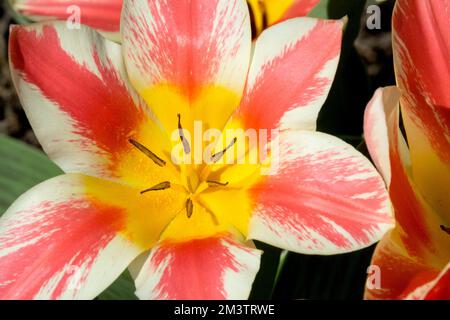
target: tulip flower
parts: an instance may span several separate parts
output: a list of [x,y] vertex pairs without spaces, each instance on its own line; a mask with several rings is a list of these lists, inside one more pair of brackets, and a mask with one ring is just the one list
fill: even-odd
[[[450,286],[448,266],[450,259],[450,169],[450,97],[448,89],[450,85],[450,44],[448,34],[450,27],[450,1],[399,0],[396,4],[393,19],[393,42],[395,65],[398,87],[379,89],[367,107],[365,119],[365,134],[368,148],[375,162],[385,178],[395,210],[396,226],[394,230],[388,233],[378,245],[372,263],[380,268],[381,288],[367,287],[366,297],[370,299],[389,299],[417,297],[417,293],[424,298],[429,297],[423,289],[435,287],[433,292],[440,292],[440,295],[430,294],[431,298],[450,298]],[[406,134],[405,138],[399,126],[399,101]]]
[[[137,296],[142,299],[204,299],[247,298],[259,267],[261,251],[254,248],[253,239],[296,252],[326,255],[352,251],[374,244],[393,224],[391,206],[383,180],[369,161],[351,146],[335,137],[315,131],[317,115],[330,89],[339,59],[343,22],[302,18],[292,19],[267,29],[258,39],[253,50],[248,6],[244,0],[129,0],[124,3],[121,26],[123,46],[109,41],[85,25],[79,30],[67,29],[62,21],[12,27],[10,42],[10,62],[14,83],[31,124],[46,154],[64,170],[65,174],[41,183],[17,199],[0,220],[0,298],[87,299],[96,297],[128,267],[135,281]],[[218,142],[202,163],[179,162],[172,152],[176,146],[189,160],[202,140],[192,139],[193,126],[199,123],[220,132],[225,128],[278,132],[255,149],[268,149],[269,165],[278,157],[278,169],[263,175],[262,163],[223,163],[223,158],[243,143],[243,139],[226,136],[227,146],[223,150]]]
[[[56,19],[63,20],[67,19],[77,12],[71,10],[71,6],[77,6],[80,10],[80,18],[81,22],[102,32],[111,39],[119,40],[120,18],[121,9],[123,0],[11,0],[15,10],[32,20],[39,21],[43,20]],[[247,0],[250,10],[251,18],[254,35],[258,35],[267,27],[277,22],[296,17],[306,16],[311,10],[321,0]]]

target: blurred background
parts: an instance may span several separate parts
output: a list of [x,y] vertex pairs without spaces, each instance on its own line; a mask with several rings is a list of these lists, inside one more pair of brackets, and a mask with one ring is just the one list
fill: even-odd
[[[329,96],[319,116],[318,130],[335,135],[355,146],[368,157],[362,133],[363,117],[365,106],[377,88],[395,84],[392,56],[391,39],[391,18],[395,0],[380,2],[373,0],[322,0],[309,16],[337,19],[347,16],[349,20],[345,32],[340,63],[334,83]],[[258,247],[264,251],[260,271],[254,284],[250,299],[362,299],[366,274],[374,247],[353,253],[334,256],[310,256],[288,253],[264,244],[257,243]],[[0,111],[0,216],[21,193],[40,182],[62,172],[43,154],[16,95],[10,77],[7,50],[9,27],[11,23],[26,22],[9,10],[7,0],[2,0],[0,11]],[[134,299],[133,284],[129,275],[126,271],[111,287],[97,299]],[[380,9],[381,28],[370,30],[366,23],[373,13],[367,10],[368,6],[376,4]]]

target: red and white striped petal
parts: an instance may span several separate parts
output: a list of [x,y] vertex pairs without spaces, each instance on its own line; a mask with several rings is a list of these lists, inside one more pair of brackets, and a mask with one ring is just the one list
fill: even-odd
[[382,179],[369,161],[351,146],[335,137],[323,133],[306,131],[287,131],[280,134],[280,140],[278,168],[274,174],[263,178],[262,182],[251,188],[257,205],[250,222],[249,237],[295,252],[311,254],[333,254],[352,251],[368,246],[379,240],[382,236],[393,224],[393,218],[386,188]]
[[398,230],[400,245],[404,246],[409,255],[413,257],[418,257],[424,261],[433,261],[438,265],[447,262],[450,257],[450,238],[447,233],[442,230],[440,226],[446,226],[446,222],[439,215],[425,200],[418,190],[417,185],[410,179],[410,167],[409,152],[399,126],[399,92],[394,88],[378,89],[366,110],[364,128],[365,136],[368,148],[375,162],[382,172],[389,187],[390,197],[395,210],[395,214]]
[[366,284],[365,299],[375,300],[386,299],[390,300],[395,299],[402,299],[402,295],[419,275],[430,275],[435,276],[439,271],[438,267],[428,264],[424,257],[414,257],[409,255],[408,250],[401,238],[403,237],[399,234],[400,229],[396,228],[385,235],[377,246],[370,264],[378,269],[379,273],[374,275],[379,277],[380,282],[368,280]]
[[249,296],[252,284],[259,269],[261,251],[247,246],[226,234],[208,238],[196,239],[181,243],[174,243],[167,241],[162,242],[152,249],[151,253],[135,281],[137,290],[136,295],[142,299],[200,299],[245,299]]
[[111,284],[143,249],[136,246],[121,234],[126,226],[125,218],[127,201],[132,199],[124,199],[120,205],[117,199],[115,204],[110,202],[107,193],[98,192],[94,190],[105,189],[116,192],[127,189],[115,184],[81,175],[70,174],[57,177],[42,183],[21,196],[7,211],[0,220],[0,299],[92,299]]
[[40,21],[53,19],[64,20],[69,20],[89,26],[98,30],[109,36],[113,39],[119,39],[121,9],[123,0],[33,0],[12,0],[13,8],[23,15],[35,21]]
[[[398,117],[398,104],[400,97],[400,91],[395,87],[386,87],[388,88],[378,89],[367,107],[364,116],[364,137],[367,147],[376,166],[382,175],[388,187],[391,183],[391,168],[389,140],[389,134],[392,134],[392,127],[391,123],[395,121],[395,117]],[[404,138],[401,134],[399,138]],[[391,130],[390,132],[388,129],[388,125]]]
[[116,168],[122,155],[128,152],[132,147],[128,139],[138,133],[141,126],[151,127],[147,108],[139,99],[128,82],[122,59],[120,46],[101,37],[98,33],[84,26],[79,30],[70,30],[61,22],[12,27],[10,39],[10,62],[14,83],[31,124],[46,153],[66,172],[80,172],[100,177],[119,177]]
[[398,83],[402,93],[401,106],[410,148],[413,174],[413,178],[422,194],[446,221],[450,224],[450,183],[450,123],[450,54],[450,38],[447,33],[450,28],[450,0],[434,1],[410,0],[399,0],[396,5],[393,20],[393,43],[396,72]]
[[317,117],[330,89],[336,70],[340,53],[343,21],[329,21],[310,18],[297,18],[277,24],[263,32],[256,42],[254,52],[243,100],[236,116],[244,122],[245,127],[254,129],[291,128],[306,130],[315,130]]
[[405,299],[410,300],[450,300],[450,262],[442,271],[439,275],[430,281],[416,288],[407,294]]
[[249,65],[251,45],[251,30],[248,10],[245,0],[131,0],[125,2],[122,17],[122,34],[126,64],[131,79],[138,91],[142,92],[156,85],[173,85],[192,101],[200,92],[203,86],[222,86],[236,93],[240,96],[242,93]]

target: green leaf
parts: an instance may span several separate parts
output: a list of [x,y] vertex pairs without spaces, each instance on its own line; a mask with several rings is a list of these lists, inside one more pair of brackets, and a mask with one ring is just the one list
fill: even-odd
[[138,300],[134,293],[136,289],[135,288],[134,282],[128,270],[125,270],[121,276],[112,284],[101,294],[96,298],[99,300]]
[[32,187],[43,181],[63,173],[43,152],[20,141],[0,134],[0,215],[4,213],[7,208],[23,193]]
[[9,12],[10,15],[17,23],[22,24],[29,24],[30,22],[30,20],[13,9],[13,7],[11,1],[13,0],[9,0],[5,1],[5,7]]
[[318,18],[327,19],[329,18],[328,11],[328,7],[330,0],[321,0],[318,5],[310,12],[309,16],[311,17]]

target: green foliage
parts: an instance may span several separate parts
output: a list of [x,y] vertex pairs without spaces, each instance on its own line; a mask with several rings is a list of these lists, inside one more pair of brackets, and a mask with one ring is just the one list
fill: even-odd
[[28,145],[20,141],[0,134],[0,214],[3,214],[13,201],[23,193],[32,187],[43,181],[63,173],[62,171],[39,150]]

